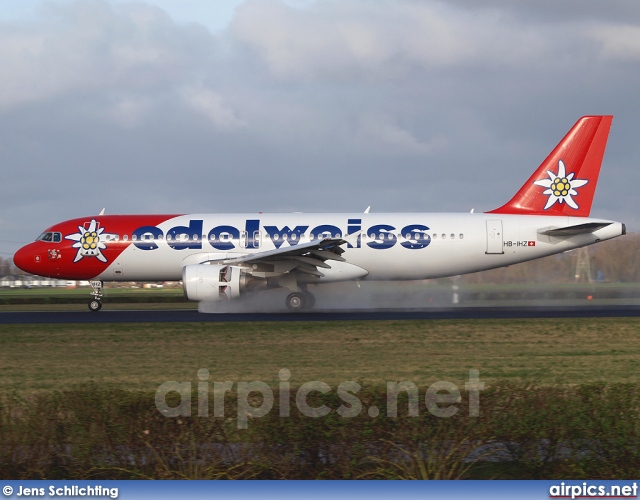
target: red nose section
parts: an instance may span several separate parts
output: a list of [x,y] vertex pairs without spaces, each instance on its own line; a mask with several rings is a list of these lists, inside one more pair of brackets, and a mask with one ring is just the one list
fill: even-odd
[[36,249],[36,245],[34,242],[23,247],[16,252],[13,258],[14,264],[20,269],[26,273],[38,275],[38,273],[43,271],[41,261],[42,257]]

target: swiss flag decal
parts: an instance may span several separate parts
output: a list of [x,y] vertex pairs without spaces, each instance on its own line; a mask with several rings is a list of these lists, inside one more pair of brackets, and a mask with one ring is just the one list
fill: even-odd
[[528,245],[526,246],[533,247],[531,246],[536,246],[536,242],[534,241],[528,241]]

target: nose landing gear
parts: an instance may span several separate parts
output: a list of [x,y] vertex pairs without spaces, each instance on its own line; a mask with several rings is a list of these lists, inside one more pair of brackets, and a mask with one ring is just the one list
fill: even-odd
[[92,294],[93,298],[88,303],[88,307],[90,311],[95,312],[99,311],[102,307],[102,303],[101,299],[102,297],[103,281],[90,281],[90,284],[93,290]]

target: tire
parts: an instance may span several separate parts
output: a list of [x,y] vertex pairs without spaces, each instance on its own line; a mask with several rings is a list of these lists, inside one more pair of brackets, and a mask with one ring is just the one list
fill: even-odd
[[93,312],[95,312],[99,311],[102,307],[102,303],[101,301],[96,299],[93,299],[89,301],[88,306],[89,310]]
[[301,293],[295,292],[288,295],[286,301],[286,305],[289,310],[293,312],[298,312],[303,310],[306,308],[307,302],[305,295]]

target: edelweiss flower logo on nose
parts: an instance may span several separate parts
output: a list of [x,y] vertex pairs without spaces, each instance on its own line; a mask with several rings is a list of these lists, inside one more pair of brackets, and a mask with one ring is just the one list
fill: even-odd
[[557,202],[561,203],[565,202],[569,206],[574,209],[580,208],[572,197],[578,194],[576,189],[583,186],[588,183],[588,180],[578,179],[573,179],[574,173],[567,175],[565,165],[563,161],[559,159],[558,166],[558,175],[548,170],[549,179],[535,181],[534,184],[543,187],[548,188],[542,193],[549,196],[544,209],[548,209]]
[[107,262],[106,257],[102,254],[101,250],[108,248],[105,243],[101,241],[101,237],[105,238],[113,235],[103,234],[105,228],[99,228],[99,224],[95,219],[90,222],[88,229],[82,226],[78,226],[79,232],[65,237],[65,239],[76,241],[71,247],[79,249],[73,262],[75,263],[84,257],[95,257],[102,262]]

